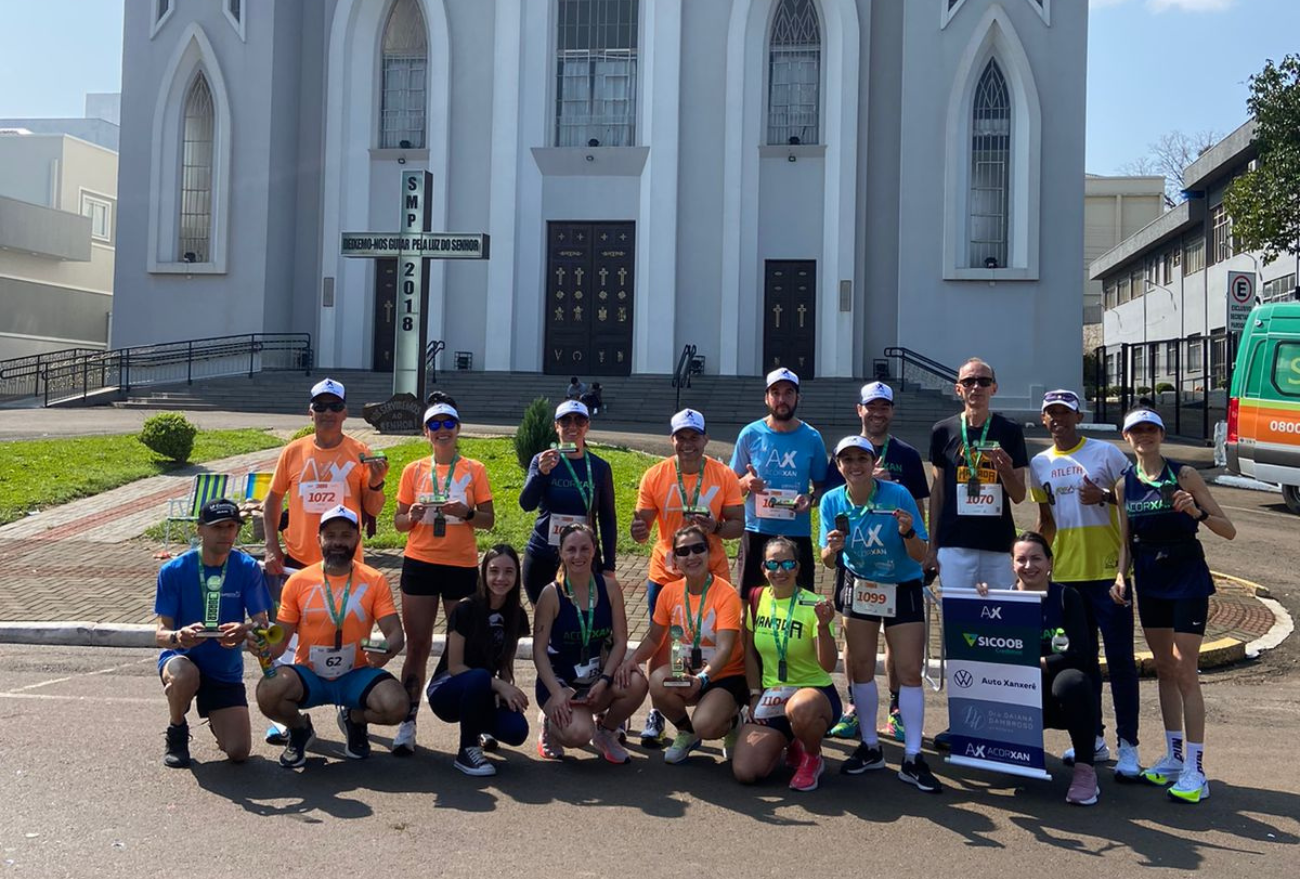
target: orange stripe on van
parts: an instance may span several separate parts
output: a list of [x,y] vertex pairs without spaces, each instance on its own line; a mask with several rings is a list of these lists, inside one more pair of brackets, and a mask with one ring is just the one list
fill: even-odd
[[1242,399],[1239,404],[1238,434],[1240,438],[1265,443],[1300,446],[1300,403],[1293,404]]

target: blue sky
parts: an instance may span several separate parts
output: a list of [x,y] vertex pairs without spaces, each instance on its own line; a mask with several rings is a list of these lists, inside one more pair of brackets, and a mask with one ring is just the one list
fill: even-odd
[[[1300,51],[1300,2],[1296,0],[1090,0],[1087,168],[1092,173],[1115,173],[1121,165],[1146,153],[1147,145],[1166,132],[1177,129],[1190,133],[1212,128],[1226,134],[1246,119],[1247,79],[1269,58]],[[123,0],[0,0],[0,118],[32,116],[81,116],[86,92],[111,92],[120,89]],[[939,2],[935,0],[876,0],[880,2]],[[1085,0],[1052,0],[1059,4]],[[181,0],[185,2],[213,2],[217,0]]]

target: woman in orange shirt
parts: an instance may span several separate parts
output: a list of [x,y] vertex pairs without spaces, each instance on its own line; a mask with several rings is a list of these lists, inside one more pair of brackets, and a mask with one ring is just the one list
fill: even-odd
[[460,419],[452,398],[435,391],[424,417],[425,433],[433,451],[430,457],[415,460],[403,470],[398,492],[395,529],[408,534],[401,578],[403,624],[406,636],[406,656],[400,678],[410,697],[410,712],[395,734],[391,752],[402,757],[412,755],[415,749],[416,717],[426,674],[440,599],[448,616],[459,601],[475,592],[478,577],[475,529],[491,530],[494,523],[494,508],[486,469],[480,462],[459,456]]

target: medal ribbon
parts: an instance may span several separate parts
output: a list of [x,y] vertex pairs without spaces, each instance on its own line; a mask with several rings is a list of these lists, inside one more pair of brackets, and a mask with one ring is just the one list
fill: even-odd
[[884,443],[877,456],[876,463],[876,467],[884,467],[886,462],[886,458],[892,436],[887,435]]
[[[692,649],[698,649],[700,645],[702,632],[702,621],[707,601],[707,593],[715,578],[710,573],[701,592],[699,610],[694,622],[693,631]],[[686,621],[690,622],[692,613],[691,608],[689,588],[684,585],[684,600]]]
[[336,608],[333,595],[328,576],[325,572],[325,562],[321,561],[322,576],[327,600],[327,609],[336,626],[335,641],[335,649],[340,649],[342,645],[342,636],[348,601],[352,584],[354,566],[350,566],[341,604]]
[[[970,478],[978,478],[978,462],[983,456],[982,452],[972,453],[967,431],[967,415],[963,412],[961,416],[961,425],[964,456],[967,462]],[[985,444],[992,418],[991,412],[986,418],[978,445],[982,446]]]
[[584,450],[583,457],[586,475],[585,483],[579,479],[567,455],[562,453],[560,457],[569,473],[584,503],[586,514],[590,516],[594,502],[594,479],[590,462],[590,454]]
[[776,616],[777,603],[774,592],[771,598],[771,614],[769,622],[769,627],[772,632],[779,664],[785,667],[789,641],[793,627],[793,614],[801,587],[796,585],[789,602],[786,618],[783,625],[779,625]]
[[[460,459],[458,453],[453,456],[453,458],[448,466],[447,474],[442,486],[441,493],[442,497],[450,500],[450,489],[454,475],[456,465]],[[430,484],[430,488],[436,491],[438,487],[436,470],[437,464],[433,455],[431,453],[430,460],[430,471],[429,476]]]
[[1156,480],[1152,480],[1146,477],[1140,466],[1135,465],[1134,469],[1139,481],[1151,488],[1158,489],[1168,485],[1177,485],[1177,477],[1172,473],[1167,461],[1165,461],[1160,475]]
[[[216,629],[219,623],[220,603],[226,577],[229,557],[222,563],[220,577],[204,578],[204,565],[200,554],[198,558],[198,576],[201,592],[204,599],[204,625],[206,629]],[[213,589],[210,580],[218,579],[217,585]]]
[[577,606],[572,588],[566,575],[563,580],[563,586],[566,596],[574,605],[578,618],[583,648],[585,653],[590,644],[590,634],[594,626],[594,613],[597,591],[594,577],[589,577],[587,607],[585,615]]
[[683,506],[683,512],[695,508],[698,503],[704,478],[705,466],[706,459],[702,457],[699,474],[692,498],[688,505],[686,498],[686,491],[683,480],[679,462],[674,462],[675,471],[681,499]]

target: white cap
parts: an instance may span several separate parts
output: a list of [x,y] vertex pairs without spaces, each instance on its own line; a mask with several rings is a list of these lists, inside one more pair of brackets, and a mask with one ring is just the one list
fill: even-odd
[[1040,410],[1044,411],[1052,405],[1062,405],[1074,411],[1079,411],[1080,401],[1078,394],[1068,389],[1059,389],[1045,392]]
[[338,505],[324,512],[321,516],[319,527],[322,528],[330,521],[337,519],[343,519],[348,521],[354,526],[359,528],[359,520],[357,514],[350,509],[342,505]]
[[768,373],[766,377],[766,388],[769,388],[776,383],[782,381],[787,381],[793,383],[797,389],[799,386],[799,377],[789,369],[782,367]]
[[341,400],[345,400],[345,388],[342,384],[330,378],[326,378],[312,386],[310,398],[313,400],[319,396],[328,394],[336,396]]
[[863,385],[860,391],[860,404],[865,405],[870,402],[875,400],[882,399],[892,403],[894,399],[894,395],[891,387],[885,383],[877,381]]
[[591,417],[587,406],[581,402],[576,400],[566,400],[558,405],[556,409],[554,418],[557,421],[565,415],[576,414],[588,419]]
[[868,453],[874,458],[878,457],[875,448],[867,438],[859,435],[846,436],[837,443],[834,452],[836,458],[844,451],[851,448],[856,448],[864,451]]
[[1127,432],[1135,426],[1139,424],[1148,423],[1153,424],[1165,431],[1165,425],[1159,414],[1151,410],[1145,409],[1139,409],[1128,414],[1125,419],[1123,425],[1122,432]]
[[460,420],[457,410],[451,405],[444,403],[439,403],[429,407],[425,412],[422,420],[425,425],[434,417],[444,416],[452,418],[458,421]]
[[671,429],[670,433],[675,435],[679,431],[685,429],[692,429],[702,434],[705,434],[705,420],[703,415],[697,411],[689,408],[681,411],[674,415],[671,421]]

